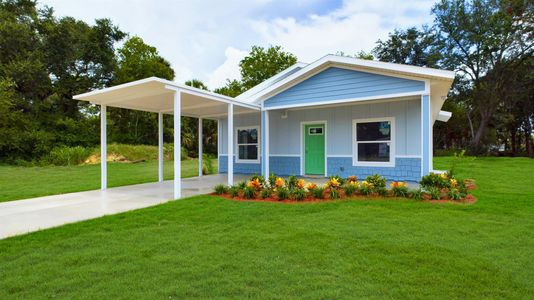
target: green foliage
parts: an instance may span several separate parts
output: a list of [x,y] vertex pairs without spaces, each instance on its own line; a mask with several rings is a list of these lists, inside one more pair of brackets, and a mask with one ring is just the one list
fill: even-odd
[[360,188],[360,193],[367,196],[373,193],[374,192],[374,188],[372,186],[368,185],[361,185]]
[[429,187],[425,187],[424,190],[426,192],[431,195],[431,199],[435,200],[439,200],[441,195],[441,192],[439,188],[434,186],[427,186]]
[[353,195],[357,190],[357,186],[352,184],[345,184],[347,185],[343,186],[344,192],[347,197],[349,197]]
[[391,188],[391,192],[392,191],[394,196],[399,197],[407,197],[409,193],[408,194],[408,190],[407,186],[395,186]]
[[93,149],[81,147],[80,146],[72,147],[62,146],[64,147],[57,147],[52,150],[49,155],[45,157],[44,162],[50,164],[60,166],[66,166],[77,165],[82,163],[93,153]]
[[274,187],[275,185],[277,176],[273,173],[271,172],[268,178],[268,182],[270,187]]
[[457,165],[463,160],[465,152],[465,150],[461,150],[460,152],[454,154],[448,173],[450,177],[454,177],[456,175]]
[[457,188],[450,188],[448,192],[448,197],[452,200],[458,200],[462,198],[462,195],[459,189]]
[[229,188],[225,185],[223,184],[219,184],[214,187],[215,194],[220,195],[228,193]]
[[260,197],[263,199],[270,198],[272,195],[272,190],[267,188],[263,189],[260,193]]
[[324,197],[324,188],[322,187],[317,186],[316,188],[311,191],[314,198],[321,199],[325,198]]
[[237,185],[240,189],[244,189],[247,185],[246,181],[241,181],[237,183]]
[[256,189],[254,187],[250,187],[248,186],[243,189],[243,197],[247,199],[251,199],[255,198],[256,194]]
[[373,185],[373,187],[376,189],[377,193],[379,189],[384,188],[385,188],[386,184],[386,178],[377,174],[375,174],[371,176],[367,176],[366,179],[367,182]]
[[423,176],[420,182],[418,183],[423,187],[432,187],[445,188],[449,186],[449,180],[435,173],[430,173],[427,175]]
[[340,195],[338,189],[334,188],[330,188],[330,199],[339,199]]
[[421,200],[421,189],[419,188],[415,188],[417,189],[413,189],[409,190],[408,195],[409,198],[412,198],[416,200]]
[[277,190],[277,195],[279,200],[283,200],[287,199],[290,195],[290,193],[289,189],[285,188],[281,188]]
[[295,188],[297,183],[297,177],[293,175],[289,175],[286,182],[286,186],[291,190]]
[[208,90],[207,86],[200,80],[198,79],[193,79],[186,81],[185,84],[186,85],[200,89],[208,91]]
[[246,57],[242,59],[239,65],[240,67],[243,88],[247,90],[284,70],[298,62],[296,56],[288,52],[283,51],[281,46],[271,46],[266,49],[259,46],[253,46],[250,52]]
[[243,189],[240,186],[234,185],[229,188],[229,192],[231,197],[237,197],[239,196],[239,192]]
[[211,174],[215,173],[215,168],[213,156],[209,154],[203,154],[202,164],[203,164],[202,168],[202,172],[205,176],[207,174]]
[[300,201],[304,200],[306,197],[306,193],[304,189],[294,188],[296,189],[291,190],[290,194],[291,198],[295,200]]

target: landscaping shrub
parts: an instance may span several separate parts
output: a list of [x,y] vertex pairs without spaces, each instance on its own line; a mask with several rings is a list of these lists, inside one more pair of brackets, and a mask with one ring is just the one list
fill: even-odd
[[263,199],[270,198],[272,195],[272,190],[270,189],[263,189],[260,194],[260,197]]
[[256,193],[256,189],[252,186],[248,186],[244,188],[243,193],[243,197],[247,199],[251,199],[255,198]]
[[84,162],[90,156],[94,149],[89,148],[85,148],[80,146],[72,147],[63,146],[54,148],[44,160],[44,163],[49,164],[60,166],[78,165]]
[[227,186],[222,184],[219,184],[214,187],[215,194],[220,195],[228,193],[228,188]]
[[[242,181],[230,187],[219,185],[215,186],[215,193],[220,195],[229,193],[231,197],[243,197],[247,199],[263,199],[270,198],[274,195],[280,200],[290,199],[296,201],[306,201],[308,197],[316,199],[337,199],[345,197],[350,197],[357,193],[365,195],[388,197],[398,197],[431,200],[447,199],[456,200],[461,200],[466,198],[468,194],[468,187],[464,181],[450,177],[446,174],[431,174],[425,177],[425,184],[434,184],[415,189],[409,189],[407,182],[395,181],[391,182],[388,189],[385,184],[387,179],[378,175],[367,176],[365,180],[359,182],[355,176],[351,176],[346,179],[342,179],[338,176],[331,176],[323,186],[318,186],[314,183],[305,181],[305,179],[291,176],[286,180],[271,173],[266,182],[264,177],[260,175],[254,175],[247,181]],[[473,189],[473,184],[469,184],[469,189]],[[447,186],[442,188],[443,184]]]
[[357,186],[351,182],[352,183],[347,184],[343,187],[345,195],[348,197],[352,196],[356,191],[357,190]]
[[237,197],[239,196],[239,192],[241,189],[237,186],[234,185],[229,188],[229,192],[231,197]]
[[300,188],[296,188],[291,191],[291,198],[295,200],[300,201],[304,200],[306,197],[306,192],[305,190]]
[[313,197],[319,199],[323,199],[324,197],[324,188],[322,187],[317,187],[313,189],[312,192]]
[[330,191],[330,199],[339,199],[340,196],[339,193],[338,189],[334,188],[331,188]]
[[419,184],[423,187],[433,187],[444,188],[449,186],[448,177],[447,173],[442,174],[430,173],[427,175],[423,176]]
[[278,188],[277,195],[279,200],[284,200],[288,198],[289,196],[289,189],[285,188],[280,188],[279,190]]
[[202,169],[202,173],[205,175],[209,174],[213,174],[215,173],[215,169],[214,165],[213,158],[211,155],[207,154],[203,154],[202,165],[203,163]]
[[404,182],[393,182],[390,184],[393,195],[397,197],[406,197],[408,194],[408,188],[406,183]]
[[421,189],[417,188],[418,189],[413,189],[409,191],[408,196],[409,197],[416,200],[421,200]]

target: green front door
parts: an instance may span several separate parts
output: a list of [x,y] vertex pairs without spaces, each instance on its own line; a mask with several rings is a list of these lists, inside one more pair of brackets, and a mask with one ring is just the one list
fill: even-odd
[[325,171],[325,124],[311,124],[303,126],[305,131],[304,138],[305,151],[304,155],[305,163],[305,174],[316,175],[324,175]]

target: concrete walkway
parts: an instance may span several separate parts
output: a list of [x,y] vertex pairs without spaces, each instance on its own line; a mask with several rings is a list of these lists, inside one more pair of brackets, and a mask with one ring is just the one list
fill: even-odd
[[[0,203],[0,239],[7,237],[85,220],[96,218],[103,216],[151,206],[173,200],[173,185],[171,180],[162,182],[149,183],[110,188],[104,191],[97,190],[56,195]],[[207,176],[182,179],[182,198],[211,192],[216,184],[228,182],[225,173]],[[234,178],[235,182],[249,177],[235,174]]]

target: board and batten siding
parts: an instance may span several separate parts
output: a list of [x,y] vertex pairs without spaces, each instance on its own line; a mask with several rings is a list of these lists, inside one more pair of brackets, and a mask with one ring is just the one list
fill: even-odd
[[[287,111],[287,118],[281,118],[285,111],[275,110],[269,112],[270,149],[271,156],[282,155],[300,155],[301,122],[305,122],[323,120],[327,120],[327,155],[337,155],[352,156],[352,120],[386,117],[395,117],[395,156],[421,156],[421,115],[420,100],[414,98],[414,100],[409,100],[375,103],[363,103],[326,108],[314,108]],[[234,115],[234,127],[251,126],[260,126],[261,122],[260,113]],[[221,148],[220,154],[227,155],[227,119],[220,119],[221,139]]]
[[311,104],[315,102],[320,102],[369,97],[399,94],[414,92],[421,92],[425,90],[425,85],[424,81],[401,78],[333,67],[320,72],[282,92],[275,95],[264,101],[264,107],[272,107]]

